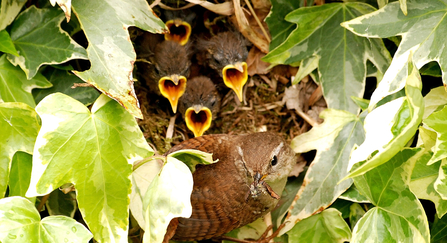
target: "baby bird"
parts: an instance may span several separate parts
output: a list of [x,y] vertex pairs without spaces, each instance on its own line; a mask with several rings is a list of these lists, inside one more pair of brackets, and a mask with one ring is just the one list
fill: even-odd
[[247,65],[245,61],[248,55],[247,46],[245,39],[240,33],[232,31],[225,32],[222,32],[214,36],[208,40],[199,40],[197,46],[198,50],[204,53],[204,59],[208,66],[217,71],[223,79],[225,85],[234,91],[241,102],[243,99],[243,87],[246,83],[248,78]]
[[202,76],[197,76],[188,81],[188,85],[184,94],[179,101],[179,110],[183,116],[188,129],[192,131],[195,137],[202,136],[204,132],[210,128],[212,120],[214,120],[220,109],[220,97],[213,82],[208,77]]
[[164,12],[164,16],[166,23],[165,23],[170,32],[164,35],[166,41],[167,40],[178,42],[181,45],[185,45],[189,40],[192,32],[192,28],[193,22],[196,16],[195,12],[191,11],[191,9],[187,9],[178,11],[166,10]]

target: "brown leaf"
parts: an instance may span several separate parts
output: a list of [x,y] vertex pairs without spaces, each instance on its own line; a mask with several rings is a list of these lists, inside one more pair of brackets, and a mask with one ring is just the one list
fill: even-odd
[[249,52],[248,56],[246,61],[248,66],[248,75],[252,76],[256,74],[266,74],[269,72],[268,68],[270,64],[265,62],[260,59],[264,56],[265,56],[265,53],[262,53],[257,47],[253,46]]

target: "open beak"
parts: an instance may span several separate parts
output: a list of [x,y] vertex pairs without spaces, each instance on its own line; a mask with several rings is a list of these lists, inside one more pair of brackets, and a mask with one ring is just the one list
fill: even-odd
[[205,131],[208,130],[211,124],[212,118],[212,114],[211,110],[206,107],[204,107],[200,105],[195,105],[192,107],[190,107],[186,110],[185,115],[185,121],[188,128],[189,129],[193,132],[195,137],[202,136]]
[[243,87],[247,81],[248,79],[247,65],[246,62],[240,62],[233,65],[228,65],[223,68],[222,73],[223,78],[225,85],[233,90],[236,94],[241,102],[243,101]]
[[172,76],[167,77],[169,76],[162,77],[159,81],[159,89],[162,95],[168,99],[171,105],[171,107],[174,113],[176,113],[179,98],[184,94],[186,87],[187,78],[183,76],[174,75],[170,75]]
[[188,41],[190,37],[191,33],[191,25],[188,23],[179,19],[174,19],[176,20],[170,20],[166,22],[166,25],[169,30],[169,33],[165,34],[165,40],[168,40],[177,42],[181,45],[185,45]]

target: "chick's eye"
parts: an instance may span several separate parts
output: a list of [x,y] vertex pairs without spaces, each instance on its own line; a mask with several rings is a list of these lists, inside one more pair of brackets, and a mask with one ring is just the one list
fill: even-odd
[[275,155],[272,157],[271,164],[273,166],[277,165],[278,161],[277,156]]

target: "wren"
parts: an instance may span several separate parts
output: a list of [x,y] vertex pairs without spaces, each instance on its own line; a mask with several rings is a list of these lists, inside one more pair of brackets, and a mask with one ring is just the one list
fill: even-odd
[[273,133],[265,132],[245,135],[207,135],[187,140],[170,149],[167,154],[183,149],[195,149],[213,154],[213,158],[219,162],[209,165],[198,165],[193,175],[194,184],[191,196],[192,214],[190,218],[174,218],[169,224],[164,242],[171,240],[190,241],[209,239],[216,239],[232,230],[250,223],[263,216],[275,208],[286,183],[288,175],[296,161],[295,153],[283,138]]

